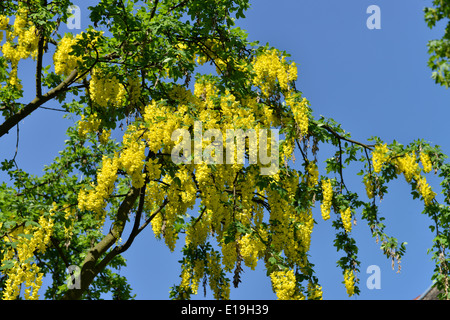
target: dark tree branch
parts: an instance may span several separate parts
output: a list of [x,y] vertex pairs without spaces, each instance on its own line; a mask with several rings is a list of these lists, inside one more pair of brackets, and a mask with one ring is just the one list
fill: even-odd
[[[96,267],[96,273],[100,272],[110,263],[113,258],[122,253],[126,251],[131,245],[135,238],[153,219],[167,204],[169,200],[165,199],[163,203],[146,221],[142,226],[135,230],[134,230],[125,244],[121,246],[117,246],[108,253]],[[138,219],[134,222],[139,221]]]
[[107,235],[97,244],[89,250],[81,268],[80,281],[80,288],[69,289],[63,297],[64,300],[78,300],[87,289],[97,275],[107,263],[103,264],[101,269],[97,264],[97,262],[120,237],[125,227],[128,215],[139,195],[139,189],[132,187],[118,209],[113,225]]
[[374,145],[370,145],[359,142],[342,136],[340,135],[333,129],[330,126],[326,125],[321,126],[340,140],[343,140],[360,146],[366,149],[373,150],[371,149],[375,146]]
[[45,38],[45,37],[41,30],[39,33],[38,52],[36,70],[36,97],[40,98],[41,96],[42,98],[42,64],[44,48]]
[[156,11],[159,1],[160,0],[156,0],[151,13],[150,20],[152,20],[155,15]]
[[0,126],[0,137],[8,133],[11,128],[12,128],[38,108],[45,103],[60,94],[68,90],[70,85],[74,82],[78,73],[75,69],[67,78],[56,87],[40,97],[37,97],[32,101],[16,113],[4,121]]

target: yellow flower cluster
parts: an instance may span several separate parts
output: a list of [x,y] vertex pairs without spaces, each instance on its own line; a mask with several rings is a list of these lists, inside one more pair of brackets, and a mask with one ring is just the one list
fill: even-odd
[[114,76],[107,76],[98,69],[98,68],[94,68],[90,82],[89,87],[89,92],[91,100],[98,105],[105,108],[111,105],[117,106],[121,106],[125,103],[126,91],[124,85]]
[[396,159],[396,163],[398,170],[404,174],[404,176],[408,183],[411,182],[412,178],[418,179],[420,173],[420,169],[418,164],[417,162],[417,158],[415,152],[413,152],[405,155],[401,157]]
[[277,296],[278,300],[303,300],[304,296],[297,292],[296,279],[294,271],[289,269],[290,270],[276,271],[272,272],[270,275],[272,287]]
[[315,162],[309,161],[306,169],[307,171],[307,186],[311,188],[317,185],[319,176],[319,173],[317,164]]
[[181,276],[181,282],[180,286],[184,294],[184,298],[189,298],[185,294],[188,290],[190,288],[193,294],[197,294],[200,281],[205,275],[209,276],[209,284],[215,299],[220,300],[228,300],[230,296],[230,284],[228,279],[224,277],[220,261],[220,254],[215,251],[209,251],[206,255],[206,260],[194,260],[183,265]]
[[[144,141],[140,138],[143,134],[143,130],[137,130],[134,126],[130,126],[123,137],[123,148],[121,152],[110,158],[103,156],[102,164],[97,173],[97,184],[92,186],[90,190],[81,190],[78,195],[78,207],[81,211],[86,210],[96,212],[99,218],[103,220],[105,214],[104,209],[107,203],[106,201],[113,191],[117,177],[117,173],[119,169],[123,169],[131,179],[132,185],[137,188],[143,187],[146,174],[150,180],[159,178],[161,174],[160,165],[157,160],[150,159],[145,163],[146,156],[145,151],[146,147]],[[159,202],[156,206],[155,202],[146,204],[147,208],[153,209],[162,203],[163,195],[163,190],[159,189],[156,183],[152,182],[150,186],[146,190],[147,194],[154,196],[150,197]],[[92,121],[80,122],[79,129],[83,133],[94,129],[98,124],[94,115]],[[161,222],[157,216],[154,223]],[[146,173],[143,172],[144,164],[146,168]]]
[[[145,159],[145,143],[133,134],[126,134],[124,137],[124,148],[121,153],[119,161],[121,166],[128,174],[132,180],[132,185],[136,188],[140,188],[144,185],[145,173],[142,172]],[[150,165],[154,163],[149,162]]]
[[[17,76],[17,72],[18,64],[21,59],[26,59],[30,57],[36,60],[39,38],[38,31],[33,23],[28,19],[28,12],[26,8],[20,7],[17,12],[13,26],[13,32],[7,31],[7,38],[1,49],[5,58],[11,63],[11,69],[8,80],[8,85],[21,89],[22,87]],[[10,19],[2,15],[0,18],[0,29],[2,30],[6,29]]]
[[344,283],[347,293],[349,297],[353,296],[355,292],[355,276],[353,271],[349,269],[346,269],[344,273]]
[[[187,207],[191,207],[195,204],[197,190],[194,182],[192,176],[193,172],[186,166],[179,169],[175,176],[179,179],[181,187],[180,186],[181,192],[181,200]],[[158,173],[155,177],[159,175]]]
[[284,247],[285,254],[289,259],[297,264],[297,265],[302,266],[306,265],[307,261],[306,253],[309,251],[311,242],[311,235],[313,230],[314,224],[314,220],[312,214],[311,207],[307,210],[303,210],[298,214],[291,214],[290,219],[293,224],[293,227],[288,229],[287,239],[283,239],[286,243]]
[[16,300],[20,293],[20,285],[25,282],[24,298],[28,300],[36,300],[39,298],[38,291],[42,284],[43,273],[39,273],[40,269],[34,261],[35,253],[44,253],[49,242],[52,234],[54,223],[51,217],[48,218],[41,216],[38,221],[39,227],[33,226],[20,227],[9,233],[4,239],[7,242],[11,241],[16,242],[15,248],[10,250],[2,249],[3,258],[2,267],[7,260],[13,261],[12,267],[6,270],[7,280],[5,281],[6,285],[3,292],[3,300]]
[[[238,97],[227,91],[223,92],[214,81],[199,79],[195,84],[193,92],[177,85],[170,90],[168,100],[153,100],[142,109],[142,124],[130,125],[124,136],[122,151],[109,160],[105,161],[101,169],[109,179],[97,179],[97,184],[89,190],[83,190],[79,195],[79,208],[102,212],[109,194],[100,190],[112,191],[118,169],[123,169],[135,187],[141,187],[147,177],[144,211],[149,214],[157,210],[166,199],[165,207],[150,221],[156,237],[163,238],[170,250],[174,250],[178,235],[178,223],[184,220],[185,245],[193,249],[205,245],[211,236],[216,238],[222,253],[213,253],[203,265],[187,261],[183,266],[181,277],[181,288],[191,288],[194,293],[206,271],[209,276],[210,284],[218,297],[227,297],[227,282],[223,280],[222,270],[231,271],[238,260],[238,251],[248,268],[255,268],[259,260],[267,256],[266,241],[276,252],[282,252],[288,261],[304,272],[307,262],[314,222],[311,208],[301,208],[294,202],[299,186],[299,175],[295,172],[275,174],[268,179],[272,180],[270,187],[258,187],[261,164],[246,166],[242,163],[226,163],[222,165],[211,165],[202,160],[174,166],[171,172],[161,170],[160,164],[167,160],[175,145],[185,138],[172,142],[172,133],[178,129],[188,129],[191,135],[197,124],[193,119],[201,121],[203,131],[209,129],[241,129],[253,129],[257,131],[282,124],[271,107],[258,102],[257,97]],[[319,175],[316,163],[312,161],[306,170],[305,178],[310,187],[317,186]],[[235,238],[224,244],[224,237],[236,221],[254,232],[248,234],[232,233]],[[329,201],[328,216],[330,210],[333,193],[329,180],[329,195],[325,192],[325,203]],[[192,218],[186,211],[196,205],[200,207],[198,216]],[[146,152],[156,153],[158,160],[145,161]],[[294,122],[293,113],[285,112],[286,121]],[[296,97],[297,105],[307,107],[307,102]],[[195,153],[197,143],[191,137],[189,144]],[[250,158],[254,151],[247,144],[245,152]],[[266,202],[270,210],[270,217],[264,217]],[[317,287],[310,294],[315,297],[321,296]],[[203,138],[202,151],[211,144]],[[262,222],[268,220],[277,221],[268,227]],[[290,72],[287,67],[288,82],[294,71],[294,66]],[[303,297],[296,288],[294,298]],[[282,79],[276,74],[276,81],[283,83]],[[224,149],[226,149],[226,136],[223,136]],[[144,164],[146,167],[148,176],[144,176]]]
[[388,159],[389,158],[388,154],[389,150],[386,143],[382,145],[378,144],[379,145],[376,145],[374,150],[372,154],[372,160],[375,174],[380,172],[383,165]]
[[374,196],[374,188],[371,175],[365,175],[363,179],[364,185],[365,185],[366,193],[369,199],[372,199]]
[[[150,128],[144,133],[143,138],[147,143],[148,147],[152,152],[157,153],[165,145],[164,151],[170,153],[175,144],[171,139],[172,133],[177,129],[184,128],[187,126],[193,125],[193,119],[189,120],[188,117],[182,117],[182,112],[187,109],[180,108],[179,112],[175,112],[163,101],[158,102],[154,100],[145,107],[143,118]],[[186,123],[181,121],[189,121]]]
[[294,152],[295,146],[295,139],[291,138],[293,139],[288,139],[284,140],[281,146],[281,159],[284,159],[284,164],[287,166],[288,161],[292,159],[293,159]]
[[351,232],[352,226],[352,211],[350,207],[348,207],[344,210],[341,210],[340,215],[341,213],[341,217],[343,224],[344,228],[347,233]]
[[420,159],[423,167],[423,171],[426,173],[429,173],[432,169],[432,165],[429,154],[428,156],[428,153],[422,152],[420,154]]
[[[156,181],[149,180],[151,181],[147,184],[146,191],[146,195],[144,204],[144,208],[145,212],[153,212],[159,208],[163,202],[166,195],[166,190],[160,187],[159,183]],[[152,229],[157,239],[160,239],[163,234],[164,224],[163,214],[158,214],[151,220]]]
[[[0,43],[3,39],[3,34],[2,30],[7,30],[7,29],[9,22],[9,18],[3,15],[0,15]],[[1,46],[0,48],[1,50]]]
[[[0,30],[6,30],[9,23],[9,19],[8,17],[4,15],[0,15]],[[3,36],[3,33],[2,34]]]
[[234,241],[226,243],[222,242],[221,245],[222,259],[222,263],[224,267],[224,271],[225,270],[229,272],[232,271],[233,268],[237,260],[237,250],[236,245],[237,247],[237,242],[235,241]]
[[314,284],[310,282],[308,284],[308,299],[311,300],[322,300],[323,298],[323,294],[322,287],[317,284]]
[[78,67],[78,63],[82,61],[82,57],[78,57],[70,54],[72,50],[72,47],[76,44],[77,40],[81,38],[82,34],[80,34],[74,37],[71,33],[67,34],[61,39],[53,56],[53,61],[55,69],[55,73],[58,75],[62,75],[67,76],[74,70]]
[[295,121],[298,127],[299,132],[302,138],[308,134],[309,122],[309,118],[308,116],[309,112],[308,105],[309,107],[309,102],[304,96],[300,102],[295,98],[298,94],[294,95],[290,94],[286,96],[286,103],[290,106],[293,113]]
[[286,91],[290,90],[289,82],[297,80],[297,68],[295,63],[287,64],[285,56],[281,56],[279,52],[275,49],[266,51],[255,58],[253,63],[253,67],[255,74],[254,85],[260,88],[264,97],[268,97],[274,93],[276,88],[276,84],[278,83],[282,91]]
[[330,214],[332,202],[333,192],[331,181],[332,180],[326,179],[322,181],[322,186],[323,198],[321,206],[321,211],[322,217],[324,220],[328,220],[330,218]]
[[264,244],[256,237],[250,234],[246,234],[239,240],[240,248],[240,252],[244,261],[245,265],[249,267],[253,270],[255,269],[258,260],[263,257],[266,248]]
[[119,167],[119,159],[115,157],[111,159],[106,156],[103,156],[102,167],[98,170],[97,177],[97,185],[87,191],[81,190],[78,196],[78,207],[81,211],[88,210],[97,213],[98,217],[102,222],[99,226],[100,228],[103,224],[105,215],[104,209],[106,205],[106,199],[110,196],[113,191],[115,182],[117,178],[117,171]]
[[418,178],[417,187],[417,188],[419,192],[422,196],[424,200],[425,205],[430,205],[434,199],[436,195],[436,193],[432,191],[432,189],[429,185],[426,180],[426,178],[422,176]]
[[192,226],[187,228],[186,233],[186,237],[185,242],[188,247],[190,245],[197,246],[204,244],[207,238],[210,231],[210,224],[211,212],[207,212],[205,211],[202,215],[200,219],[196,220]]
[[213,292],[213,295],[216,300],[228,300],[230,297],[230,283],[224,278],[222,274],[222,270],[220,262],[221,261],[219,253],[212,251],[213,252],[208,252],[207,257],[207,270],[209,277],[209,281],[210,287]]
[[306,253],[309,251],[311,236],[314,224],[311,208],[299,208],[293,204],[292,200],[298,189],[298,175],[293,174],[283,181],[283,187],[287,192],[288,201],[280,195],[278,191],[270,190],[265,190],[271,210],[270,213],[270,220],[277,222],[269,226],[272,233],[271,243],[275,251],[283,251],[288,259],[300,266],[304,266],[307,261]]
[[[184,266],[181,275],[182,280],[180,285],[183,289],[184,292],[188,291],[189,287],[194,295],[198,293],[198,288],[201,280],[204,276],[205,272],[205,262],[202,260],[195,260],[193,263],[193,267],[191,264]],[[184,298],[188,298],[187,296]]]
[[81,115],[81,119],[78,123],[77,128],[78,126],[78,131],[79,137],[83,139],[87,137],[85,136],[90,133],[94,133],[98,131],[101,124],[101,119],[98,118],[96,113],[95,113],[86,118],[84,115]]
[[104,145],[108,142],[111,135],[111,131],[110,129],[108,130],[103,129],[98,137],[98,141],[102,144]]
[[[57,48],[53,56],[53,61],[55,69],[55,74],[67,76],[74,70],[78,67],[79,63],[83,60],[83,56],[76,56],[71,54],[73,47],[78,41],[86,36],[86,33],[82,32],[75,36],[70,33],[66,33],[63,38],[59,42]],[[90,38],[90,42],[85,49],[89,50],[92,49],[98,41],[98,39],[104,32],[97,32],[93,34],[93,38]],[[87,33],[88,37],[92,37],[90,33]]]

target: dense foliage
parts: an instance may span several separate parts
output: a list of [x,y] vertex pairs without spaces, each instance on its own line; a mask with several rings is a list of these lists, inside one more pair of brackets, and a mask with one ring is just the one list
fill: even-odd
[[[92,26],[78,33],[58,33],[59,24],[67,22],[70,0],[3,1],[0,5],[1,52],[0,61],[0,109],[3,118],[0,124],[0,138],[13,132],[20,121],[49,101],[56,101],[74,122],[63,139],[66,146],[40,176],[31,175],[18,167],[14,159],[2,159],[1,168],[13,182],[0,184],[0,293],[4,299],[38,299],[43,276],[51,277],[52,283],[43,294],[46,299],[98,299],[102,293],[111,292],[114,299],[132,299],[133,293],[125,278],[116,272],[127,263],[121,255],[131,246],[135,238],[147,227],[172,250],[183,235],[180,283],[171,288],[170,298],[187,299],[208,282],[216,299],[229,299],[230,285],[239,286],[243,264],[254,270],[257,263],[264,263],[274,291],[279,299],[322,299],[322,289],[308,255],[314,224],[321,220],[335,227],[335,247],[343,254],[338,263],[348,295],[358,294],[358,246],[352,235],[353,220],[357,217],[365,221],[387,257],[398,263],[405,252],[405,244],[385,233],[384,219],[378,210],[379,200],[385,196],[392,179],[404,179],[411,187],[411,195],[422,202],[436,235],[431,249],[436,265],[434,277],[443,297],[448,297],[448,259],[450,208],[450,168],[439,148],[421,140],[405,145],[395,142],[388,144],[375,137],[368,143],[357,142],[332,119],[313,117],[309,100],[296,88],[297,68],[286,52],[247,41],[247,34],[234,24],[250,6],[247,0],[164,0],[157,1],[102,0],[89,8]],[[437,54],[431,60],[437,82],[448,86],[448,33],[440,41],[430,42],[430,49]],[[345,169],[353,164],[361,166],[360,179],[367,192],[359,194],[348,189],[344,181]],[[18,72],[21,60],[32,59],[36,67],[34,87],[23,87]],[[439,7],[426,9],[426,19],[430,25],[450,14],[449,2],[436,1]],[[334,156],[326,160],[324,172],[319,172],[318,154],[320,145],[331,145],[336,151]],[[427,178],[431,173],[440,177],[444,202],[439,204]],[[80,266],[81,287],[69,285],[67,268],[73,265]],[[32,102],[21,103],[25,90],[36,91]],[[315,207],[320,208],[321,216],[312,215]],[[132,229],[129,235],[122,233],[127,225]],[[53,62],[45,65],[48,54]],[[294,151],[301,157],[294,160]]]

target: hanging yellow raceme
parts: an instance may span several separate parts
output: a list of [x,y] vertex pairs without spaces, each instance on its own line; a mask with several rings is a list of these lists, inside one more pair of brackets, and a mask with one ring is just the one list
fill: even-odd
[[[18,89],[23,89],[17,76],[17,69],[20,60],[29,58],[36,59],[38,51],[39,33],[34,24],[30,21],[28,16],[29,12],[24,6],[20,5],[14,20],[12,27],[12,31],[6,31],[7,36],[6,40],[1,48],[3,55],[10,64],[11,69],[7,80],[7,84],[12,87],[16,87]],[[5,30],[9,22],[9,18],[2,15],[0,18],[0,30]],[[2,39],[3,33],[0,34]]]
[[274,93],[278,83],[282,91],[288,91],[291,89],[289,83],[297,79],[297,68],[295,63],[287,64],[285,60],[286,57],[281,55],[276,48],[272,50],[268,50],[256,57],[253,62],[253,67],[255,74],[254,85],[260,88],[263,96],[268,97]]
[[319,173],[317,164],[315,162],[309,161],[307,167],[306,166],[307,174],[307,184],[309,188],[311,188],[317,185],[319,176]]
[[303,295],[296,292],[296,278],[293,270],[288,269],[290,270],[275,271],[270,274],[271,281],[273,289],[277,296],[278,300],[304,300],[305,297]]
[[437,193],[433,192],[431,187],[427,182],[425,177],[420,176],[417,183],[417,188],[419,192],[422,196],[424,200],[424,202],[426,206],[430,205],[435,198],[436,194]]
[[126,91],[124,85],[114,76],[108,76],[98,69],[94,68],[91,79],[89,87],[90,98],[91,98],[93,102],[106,109],[109,106],[114,106],[118,107],[124,104],[126,95]]
[[39,297],[38,291],[41,287],[43,274],[40,270],[35,261],[35,253],[45,253],[53,231],[54,222],[51,214],[47,217],[43,215],[38,220],[39,226],[32,226],[20,227],[11,232],[3,240],[7,242],[12,241],[16,242],[15,247],[2,250],[3,258],[1,262],[2,268],[7,260],[13,261],[13,265],[4,271],[7,278],[5,282],[6,285],[3,292],[2,300],[13,300],[17,299],[20,293],[20,286],[25,283],[24,298],[28,300],[37,300]]
[[383,165],[388,159],[388,154],[389,150],[386,143],[382,145],[378,144],[379,145],[376,145],[372,154],[372,160],[374,171],[375,173],[379,173],[381,170]]
[[410,152],[412,153],[408,153],[403,156],[396,159],[396,163],[399,171],[403,173],[405,178],[408,183],[411,182],[412,178],[418,179],[420,172],[419,164],[418,166],[416,154],[415,152]]
[[240,252],[244,261],[245,265],[249,267],[254,270],[257,264],[257,262],[264,254],[266,248],[264,244],[256,237],[249,234],[245,234],[239,241],[240,248]]
[[105,208],[107,203],[106,200],[112,193],[114,189],[114,185],[117,178],[117,172],[120,163],[117,157],[111,159],[106,156],[103,156],[102,165],[97,174],[97,185],[91,187],[93,188],[87,191],[83,189],[78,194],[78,209],[85,212],[85,210],[95,212],[99,221],[98,227],[100,228],[103,224],[105,219]]
[[423,171],[426,173],[429,173],[432,169],[432,165],[429,154],[428,153],[422,152],[420,152],[420,159],[423,167]]
[[375,192],[373,183],[372,179],[373,179],[371,174],[369,174],[364,176],[363,180],[365,187],[366,193],[369,199],[372,199],[374,196],[374,192]]
[[341,213],[341,219],[343,223],[344,228],[347,233],[351,232],[352,226],[352,212],[350,207],[348,207],[344,210],[341,210],[340,215]]
[[71,54],[72,48],[81,37],[81,34],[74,37],[71,33],[67,34],[61,39],[53,56],[53,60],[56,74],[61,75],[67,76],[78,67],[78,63],[81,62],[82,58]]
[[355,292],[355,276],[353,271],[349,269],[346,269],[344,273],[344,283],[346,290],[347,293],[349,297],[353,296]]
[[314,284],[310,282],[308,284],[307,290],[308,288],[308,299],[311,300],[322,300],[323,296],[323,294],[322,287],[317,284]]
[[323,198],[321,206],[321,211],[322,217],[324,220],[328,220],[330,218],[330,214],[332,202],[333,192],[331,181],[331,180],[327,179],[323,179],[325,180],[322,180],[322,186]]

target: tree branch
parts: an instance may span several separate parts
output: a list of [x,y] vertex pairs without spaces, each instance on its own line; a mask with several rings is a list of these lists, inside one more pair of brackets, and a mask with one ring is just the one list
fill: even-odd
[[[96,267],[96,272],[98,273],[104,269],[111,261],[115,257],[120,254],[126,251],[130,247],[133,242],[135,238],[153,219],[158,213],[160,213],[163,208],[167,205],[168,201],[169,200],[165,199],[161,206],[148,218],[142,226],[135,230],[133,230],[129,238],[124,245],[115,247],[114,249],[110,251]],[[134,222],[139,221],[138,219]],[[138,222],[137,226],[139,226]],[[136,226],[136,222],[135,225]]]
[[36,97],[40,98],[41,96],[42,98],[42,67],[44,47],[45,37],[41,30],[39,33],[38,51],[36,69]]
[[109,248],[119,239],[125,227],[129,211],[131,210],[139,195],[139,189],[131,188],[123,202],[121,204],[117,212],[115,220],[109,232],[99,243],[89,250],[81,268],[80,281],[80,288],[69,289],[63,297],[64,300],[75,300],[80,299],[83,293],[85,292],[96,276],[101,270],[103,269],[96,265],[101,256],[106,253]]
[[37,97],[32,101],[16,113],[4,121],[0,126],[0,137],[8,133],[10,129],[16,125],[22,120],[42,105],[55,97],[59,94],[65,92],[68,88],[74,81],[76,78],[78,73],[76,68],[67,78],[56,87],[40,97]]
[[332,134],[337,138],[340,140],[344,140],[351,143],[356,144],[366,149],[373,150],[371,149],[375,146],[373,145],[368,145],[351,139],[344,137],[340,135],[329,126],[327,125],[323,125],[322,127]]
[[151,13],[150,20],[152,20],[155,15],[156,11],[159,1],[160,0],[156,0]]

